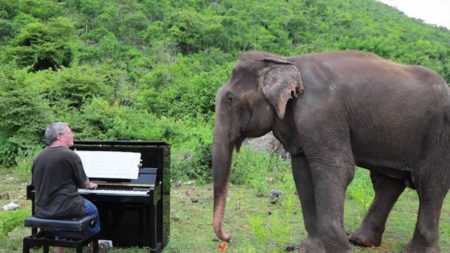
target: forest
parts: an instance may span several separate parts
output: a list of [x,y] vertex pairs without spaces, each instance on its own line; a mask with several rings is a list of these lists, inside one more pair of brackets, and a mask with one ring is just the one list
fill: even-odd
[[316,52],[351,49],[373,52],[381,56],[401,63],[422,65],[437,71],[450,84],[450,30],[426,24],[374,0],[287,0],[283,1],[261,0],[126,0],[0,0],[0,170],[11,170],[28,165],[31,158],[44,146],[43,135],[46,126],[52,121],[64,121],[70,124],[77,139],[104,140],[164,140],[172,145],[172,179],[177,180],[194,178],[206,182],[211,180],[211,150],[215,97],[216,90],[226,82],[239,55],[249,50],[260,50],[288,56]]

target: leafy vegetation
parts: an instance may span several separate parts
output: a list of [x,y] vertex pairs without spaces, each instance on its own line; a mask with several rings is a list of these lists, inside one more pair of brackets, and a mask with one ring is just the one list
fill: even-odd
[[[49,122],[57,120],[67,121],[73,126],[78,139],[161,139],[173,144],[174,164],[174,178],[195,177],[208,182],[211,175],[209,170],[211,135],[214,113],[215,92],[227,79],[234,62],[244,50],[263,50],[285,55],[292,55],[331,50],[354,49],[370,51],[399,62],[424,65],[437,71],[449,82],[450,32],[445,28],[426,25],[419,21],[410,19],[395,10],[375,1],[359,0],[244,1],[230,0],[217,1],[201,0],[178,1],[168,0],[133,0],[124,2],[117,0],[68,0],[62,1],[40,0],[0,0],[0,164],[12,168],[17,164],[18,156],[32,156],[42,145],[42,131]],[[177,166],[183,162],[189,166]]]

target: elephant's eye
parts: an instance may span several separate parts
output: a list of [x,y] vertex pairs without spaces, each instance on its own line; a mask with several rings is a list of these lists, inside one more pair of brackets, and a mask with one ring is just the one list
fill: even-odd
[[227,104],[231,104],[233,100],[233,99],[231,95],[227,95],[229,96],[226,96],[226,100]]

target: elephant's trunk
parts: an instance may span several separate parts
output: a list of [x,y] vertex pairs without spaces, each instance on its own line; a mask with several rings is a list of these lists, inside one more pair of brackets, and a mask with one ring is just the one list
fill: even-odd
[[214,183],[214,215],[213,222],[214,230],[218,238],[224,241],[230,241],[231,236],[223,231],[222,226],[228,190],[230,171],[233,145],[227,140],[222,142],[223,138],[218,138],[215,134],[212,152],[212,160]]

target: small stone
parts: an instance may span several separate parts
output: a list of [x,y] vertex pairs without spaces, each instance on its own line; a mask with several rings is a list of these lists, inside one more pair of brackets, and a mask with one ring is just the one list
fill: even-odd
[[269,195],[269,202],[273,204],[276,204],[283,194],[280,190],[276,189],[273,190],[272,189]]

